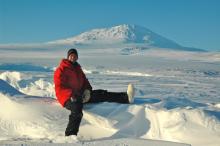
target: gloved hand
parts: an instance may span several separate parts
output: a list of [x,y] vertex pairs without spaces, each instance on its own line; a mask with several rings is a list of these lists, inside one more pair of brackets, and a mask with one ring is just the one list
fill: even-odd
[[83,97],[82,95],[83,99],[82,98],[83,102],[84,103],[85,103],[89,101],[91,97],[91,91],[87,89],[83,92]]

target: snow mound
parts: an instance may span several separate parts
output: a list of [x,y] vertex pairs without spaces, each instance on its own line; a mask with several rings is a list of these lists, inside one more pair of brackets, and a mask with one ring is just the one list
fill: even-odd
[[216,104],[215,103],[215,107],[220,109],[220,103]]
[[[209,145],[216,146],[220,143],[219,137],[220,131],[220,122],[215,118],[206,114],[203,110],[193,109],[181,109],[165,110],[151,109],[147,109],[147,116],[148,118],[151,122],[151,128],[147,134],[146,133],[146,137],[150,138],[154,138],[179,142],[184,142],[199,146],[205,146]],[[195,140],[198,138],[200,140]]]
[[[54,89],[54,85],[51,82],[52,79],[48,79],[43,76],[39,75],[39,77],[33,77],[33,75],[32,74],[24,73],[13,71],[14,72],[9,71],[5,71],[7,72],[0,73],[0,79],[2,80],[0,86],[2,90],[0,90],[4,93],[8,93],[6,94],[13,95],[14,93],[21,92],[30,95],[36,96],[51,97],[55,97]],[[12,93],[8,92],[13,90],[10,88],[15,88],[13,89],[18,91],[12,91],[14,92]],[[3,85],[3,81],[5,81],[4,84],[6,85]],[[8,86],[12,86],[12,87],[11,87]],[[4,88],[4,92],[3,91]]]
[[0,128],[0,140],[14,141],[29,139],[30,141],[33,139],[38,139],[42,138],[42,141],[50,139],[59,140],[59,135],[62,135],[64,129],[60,129],[60,126],[66,124],[66,116],[68,117],[67,111],[63,111],[59,106],[55,100],[48,98],[25,98],[19,97],[19,101],[17,97],[11,97],[0,93],[0,107],[5,110],[0,110],[0,119],[1,123]]
[[1,93],[11,95],[11,96],[16,95],[22,95],[24,94],[20,92],[16,89],[3,80],[1,78],[0,80],[0,88],[1,86],[0,91]]
[[[84,110],[84,117],[83,117],[78,136],[79,140],[89,144],[104,143],[106,139],[108,142],[116,140],[115,143],[127,144],[126,140],[132,140],[128,142],[132,145],[138,143],[151,143],[148,139],[162,140],[185,143],[189,143],[195,146],[203,146],[207,145],[212,146],[216,146],[220,143],[218,135],[220,134],[220,124],[218,120],[201,109],[176,108],[168,110],[154,106],[154,103],[150,104],[137,104],[135,103],[131,105],[127,104],[107,103],[102,103],[98,104],[86,104]],[[65,142],[64,132],[68,119],[69,111],[62,108],[60,106],[56,101],[50,98],[20,98],[17,100],[16,96],[12,97],[0,93],[0,105],[3,110],[0,111],[0,118],[1,122],[0,129],[0,136],[2,141],[5,142],[21,141],[23,140],[31,142],[36,141],[40,141],[45,143],[49,143]],[[176,143],[170,143],[170,145],[175,144]],[[140,138],[145,139],[140,141]],[[134,140],[130,139],[131,138],[136,139]]]
[[9,81],[17,81],[15,82],[22,80],[22,77],[20,76],[22,76],[20,72],[12,71],[14,72],[7,71],[2,73],[1,72],[0,77],[1,79]]
[[46,79],[39,78],[39,79],[29,83],[28,84],[25,88],[21,88],[20,90],[24,93],[29,95],[38,96],[51,97],[55,97],[54,86],[51,82],[44,80]]
[[7,71],[0,74],[0,79],[1,79],[9,83],[10,83],[11,87],[12,85],[13,87],[19,89],[17,88],[21,88],[20,87],[18,83],[20,81],[24,78],[23,74],[19,72],[13,71],[14,72]]

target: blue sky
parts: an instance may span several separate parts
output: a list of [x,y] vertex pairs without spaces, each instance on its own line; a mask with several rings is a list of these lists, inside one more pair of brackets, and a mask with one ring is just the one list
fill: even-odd
[[0,43],[18,43],[43,42],[70,37],[76,35],[94,28],[98,28],[109,27],[121,24],[135,24],[143,26],[153,31],[182,45],[190,47],[194,47],[212,50],[220,50],[220,0],[0,0]]

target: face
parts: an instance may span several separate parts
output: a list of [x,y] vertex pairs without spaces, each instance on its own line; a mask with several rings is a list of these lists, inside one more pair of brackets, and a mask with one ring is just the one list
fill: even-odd
[[68,58],[68,60],[72,62],[73,63],[75,63],[78,59],[77,55],[73,53],[71,53]]

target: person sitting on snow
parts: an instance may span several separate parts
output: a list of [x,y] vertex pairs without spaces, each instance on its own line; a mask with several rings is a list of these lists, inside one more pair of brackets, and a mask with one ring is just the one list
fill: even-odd
[[128,87],[127,93],[125,92],[109,92],[106,90],[98,89],[100,90],[92,90],[92,87],[85,75],[79,63],[77,62],[78,58],[78,53],[76,49],[73,48],[68,51],[67,55],[67,59],[62,59],[59,66],[57,68],[54,73],[54,78],[55,90],[57,99],[62,106],[71,111],[70,115],[69,116],[69,121],[67,127],[65,131],[65,136],[77,135],[82,117],[83,117],[82,108],[83,110],[83,104],[86,103],[111,102],[114,102],[126,104],[127,103],[133,103],[134,99],[133,100],[134,94],[134,88],[132,84],[129,84]]

